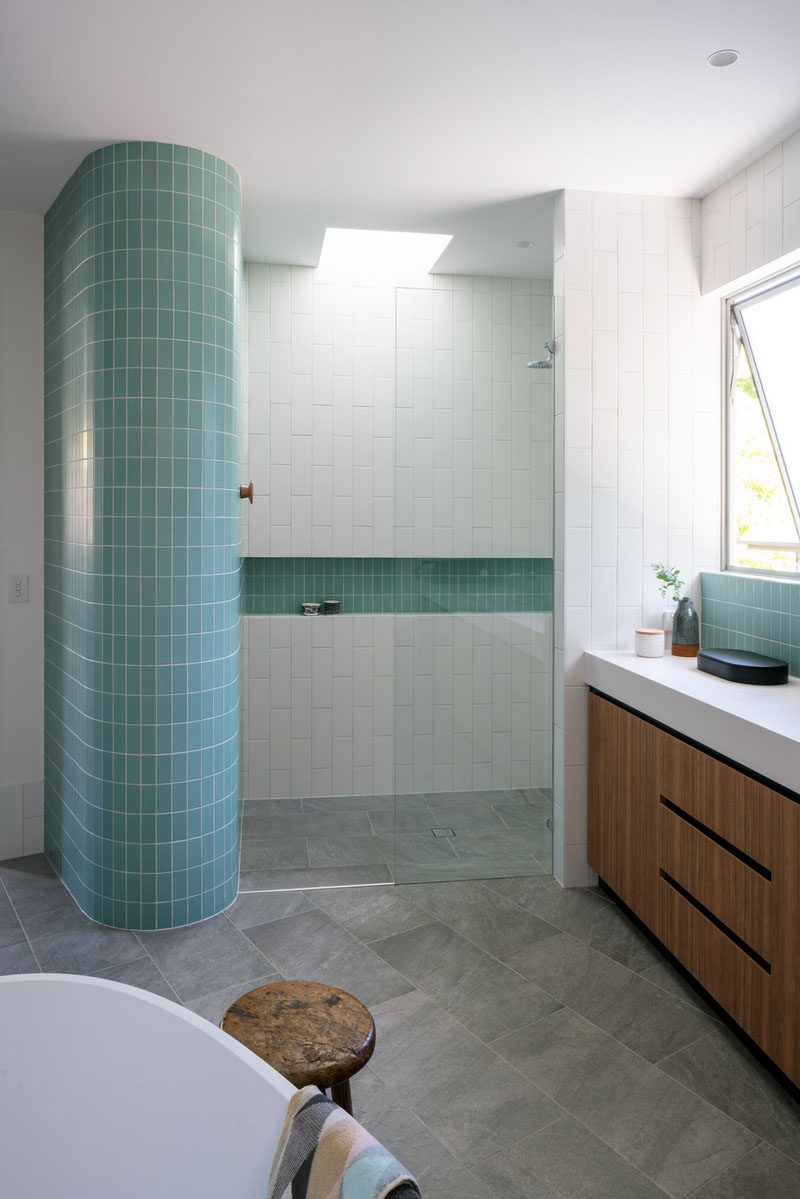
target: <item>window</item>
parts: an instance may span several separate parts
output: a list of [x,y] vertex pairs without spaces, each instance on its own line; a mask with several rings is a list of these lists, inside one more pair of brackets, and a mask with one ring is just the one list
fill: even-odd
[[728,431],[728,567],[794,573],[800,572],[800,362],[800,272],[791,274],[729,301],[731,335],[729,345],[730,392]]

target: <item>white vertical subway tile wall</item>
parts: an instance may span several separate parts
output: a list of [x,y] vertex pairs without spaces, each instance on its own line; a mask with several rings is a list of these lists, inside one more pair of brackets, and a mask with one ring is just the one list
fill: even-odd
[[709,194],[702,200],[702,288],[705,293],[726,287],[729,293],[746,282],[747,276],[764,270],[772,272],[780,268],[783,259],[791,256],[796,260],[800,245],[800,130],[771,148]]
[[257,501],[247,512],[246,556],[550,557],[552,550],[552,415],[550,374],[526,370],[528,360],[542,358],[552,327],[551,281],[426,275],[426,286],[400,287],[385,278],[342,280],[316,268],[247,264],[248,451],[245,470],[254,481]]
[[718,561],[720,532],[720,475],[719,304],[701,295],[701,201],[567,191],[556,198],[554,308],[557,349],[555,382],[554,715],[554,874],[567,885],[585,885],[594,881],[586,859],[587,751],[586,693],[581,658],[586,647],[631,649],[636,625],[660,623],[661,602],[650,563],[661,560],[676,563],[699,599],[699,572]]
[[[439,276],[405,280],[348,277],[311,268],[247,264],[248,378],[246,477],[255,481],[256,503],[246,507],[242,552],[251,557],[549,558],[552,554],[552,374],[525,367],[543,356],[553,328],[550,281]],[[253,615],[244,617],[242,796],[253,798],[465,791],[551,786],[552,615],[547,612],[468,613],[339,616],[334,619]]]
[[542,788],[551,786],[551,613],[505,614],[379,615],[338,616],[334,619],[275,616],[245,617],[243,730],[246,746],[246,796],[253,798],[314,797],[379,794],[429,793]]

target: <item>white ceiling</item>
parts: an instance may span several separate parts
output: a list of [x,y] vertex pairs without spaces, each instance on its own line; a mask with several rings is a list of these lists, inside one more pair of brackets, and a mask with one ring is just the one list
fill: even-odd
[[[456,234],[436,269],[468,273],[550,274],[550,196],[561,187],[699,196],[800,123],[797,52],[800,45],[799,0],[608,0],[561,0],[550,7],[535,0],[231,0],[0,0],[0,208],[43,212],[87,151],[114,140],[149,139],[191,144],[218,154],[239,168],[243,181],[246,257],[264,261],[316,263],[325,225]],[[706,55],[725,46],[739,49],[742,61],[725,71],[708,68]],[[517,249],[519,240],[535,240],[534,249]]]

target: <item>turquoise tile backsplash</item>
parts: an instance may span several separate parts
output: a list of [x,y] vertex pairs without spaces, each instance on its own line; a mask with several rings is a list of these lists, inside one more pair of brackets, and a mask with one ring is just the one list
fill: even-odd
[[788,661],[790,675],[800,676],[800,581],[753,578],[726,572],[719,573],[703,572],[701,576],[702,607],[701,642],[703,647],[744,649]]
[[104,924],[130,928],[166,928],[197,921],[229,906],[237,889],[237,828],[239,585],[238,410],[239,393],[240,190],[237,172],[219,158],[183,146],[133,141],[104,147],[86,157],[45,217],[45,850],[84,912]]
[[340,600],[342,613],[533,612],[553,610],[553,581],[552,560],[543,558],[339,558],[248,558],[244,560],[242,594],[244,614],[298,614],[304,601]]

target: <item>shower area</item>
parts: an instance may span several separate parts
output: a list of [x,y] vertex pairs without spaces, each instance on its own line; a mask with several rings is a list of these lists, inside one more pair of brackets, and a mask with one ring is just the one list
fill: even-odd
[[[247,263],[245,365],[249,382],[245,410],[243,479],[254,479],[255,503],[246,506],[242,569],[242,706],[240,890],[261,891],[538,875],[552,873],[553,450],[552,287],[550,280],[425,275],[408,277]],[[320,604],[319,613],[303,614],[303,604]]]

